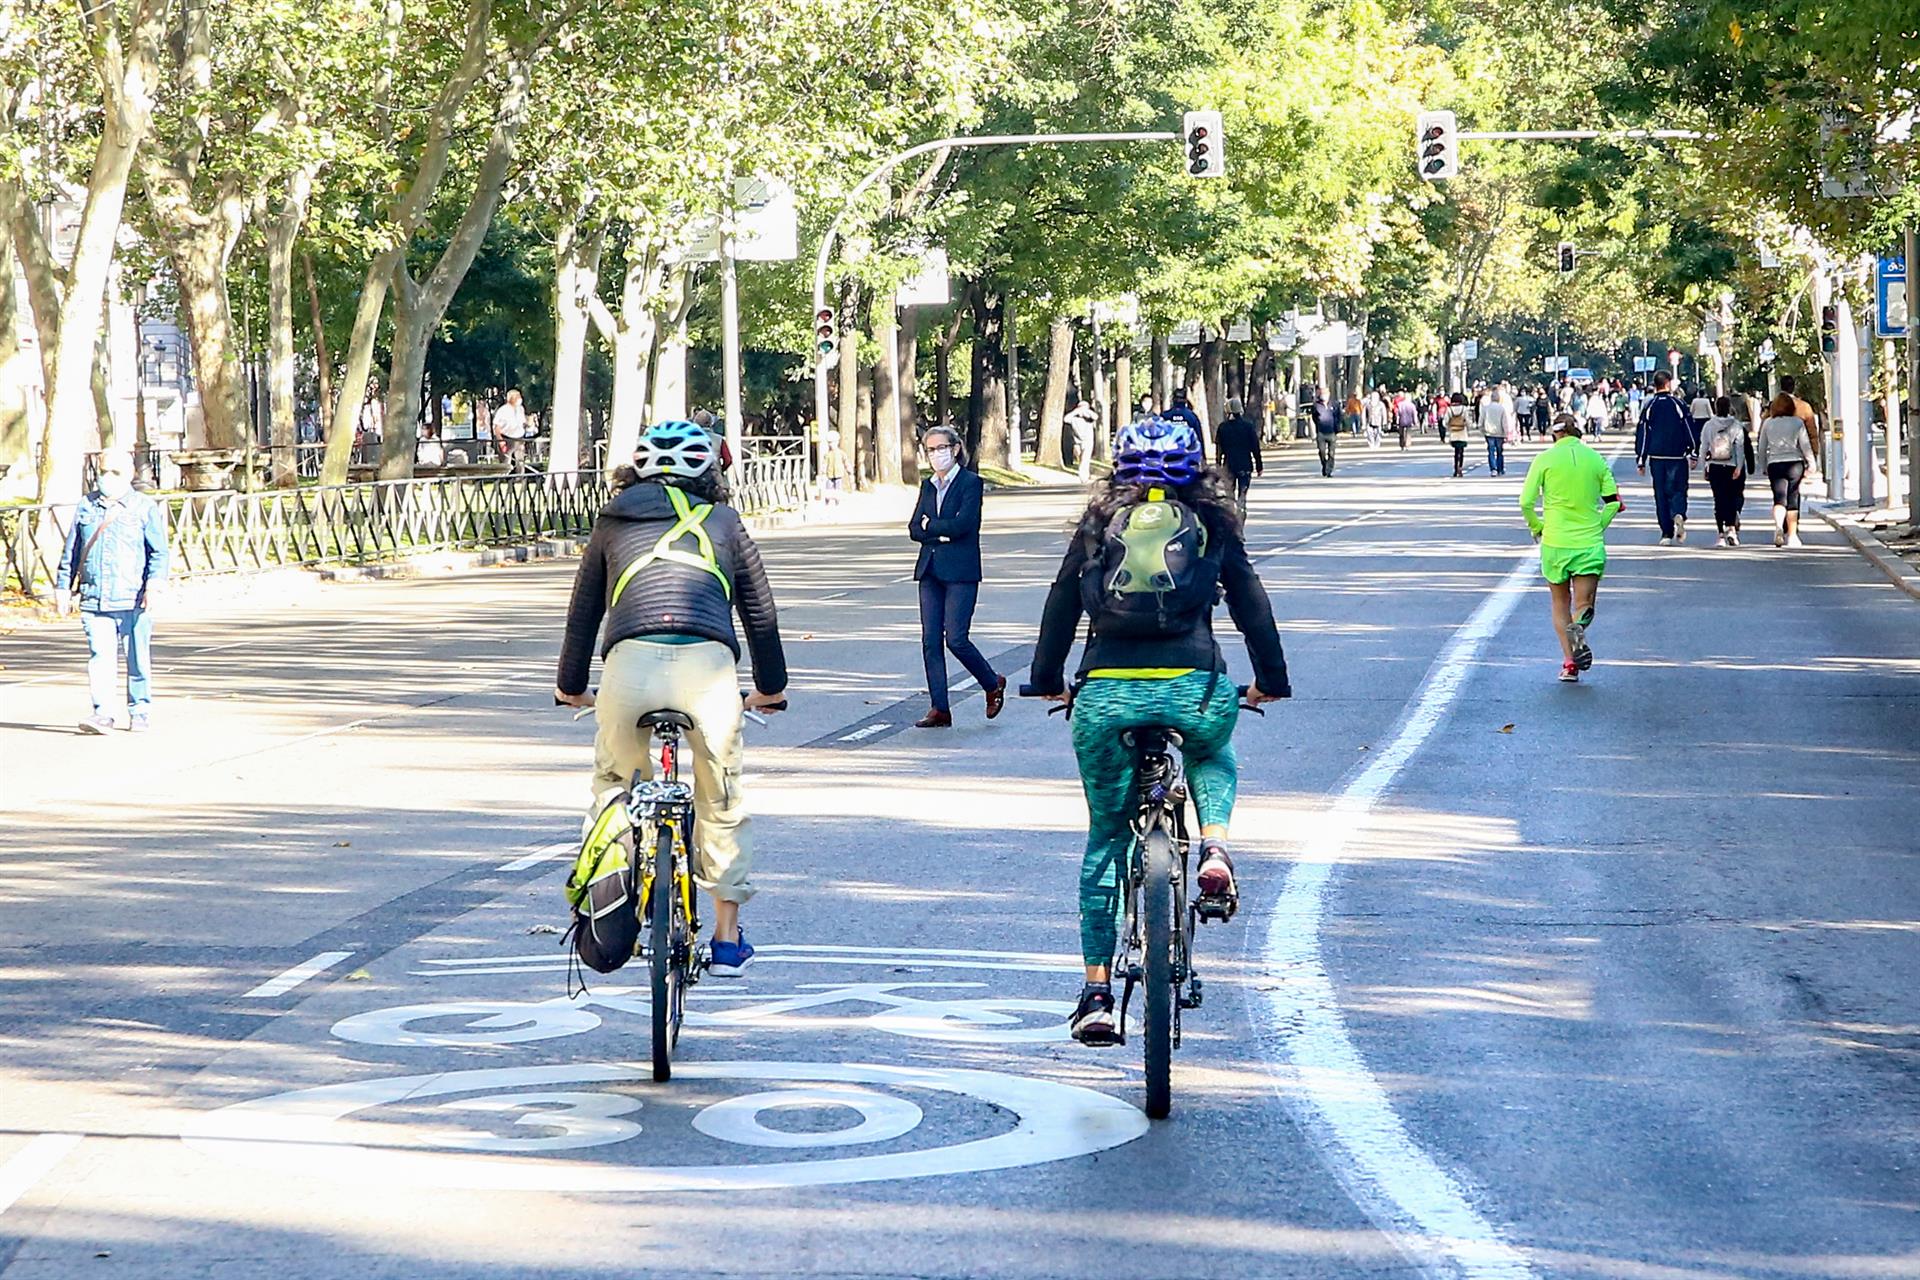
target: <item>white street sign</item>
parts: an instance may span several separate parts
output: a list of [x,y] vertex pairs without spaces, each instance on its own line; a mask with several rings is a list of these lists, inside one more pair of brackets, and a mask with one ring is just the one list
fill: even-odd
[[1363,353],[1363,335],[1360,330],[1348,327],[1345,354],[1349,356],[1357,356]]
[[1242,316],[1234,321],[1230,326],[1226,336],[1229,342],[1244,342],[1251,341],[1253,337],[1251,316]]
[[1198,346],[1202,341],[1202,325],[1197,319],[1177,323],[1169,334],[1168,341],[1169,346]]
[[951,299],[951,289],[948,257],[943,247],[929,246],[922,249],[920,271],[900,285],[896,295],[899,306],[933,306],[946,305]]
[[[1347,354],[1348,327],[1345,321],[1335,320],[1320,323],[1317,327],[1307,332],[1300,346],[1301,354],[1307,356],[1343,356]],[[1308,317],[1303,316],[1301,320],[1304,325]]]
[[1470,361],[1478,359],[1478,342],[1474,339],[1467,339],[1462,341],[1463,359]]

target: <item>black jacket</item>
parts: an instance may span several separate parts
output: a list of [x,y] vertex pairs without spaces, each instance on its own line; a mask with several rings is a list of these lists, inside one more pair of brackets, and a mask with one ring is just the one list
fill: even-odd
[[[1245,638],[1257,685],[1263,692],[1280,697],[1292,696],[1285,657],[1266,592],[1237,533],[1209,526],[1209,544],[1221,548],[1220,578],[1231,618]],[[1226,665],[1213,633],[1211,611],[1200,614],[1185,636],[1149,639],[1101,637],[1090,626],[1078,674],[1100,669],[1186,668],[1224,672]],[[1065,689],[1064,668],[1083,615],[1080,578],[1089,558],[1084,539],[1076,531],[1046,600],[1031,675],[1037,693],[1059,693]]]
[[1216,451],[1222,463],[1235,477],[1264,473],[1264,465],[1260,449],[1259,432],[1254,423],[1244,417],[1237,416],[1227,418],[1220,424],[1215,437]]
[[1325,435],[1334,435],[1339,433],[1342,427],[1342,410],[1337,406],[1324,402],[1316,402],[1309,411],[1315,426],[1316,434]]
[[951,583],[980,582],[983,575],[978,538],[981,526],[984,483],[974,472],[961,467],[950,485],[943,510],[936,511],[938,500],[936,488],[931,478],[923,480],[917,503],[908,526],[909,537],[921,545],[913,577],[917,580],[930,576]]
[[1651,458],[1694,458],[1699,451],[1699,430],[1686,407],[1670,393],[1661,392],[1644,403],[1636,430],[1636,460],[1642,466]]
[[[757,690],[774,694],[786,688],[787,674],[774,601],[756,546],[735,509],[716,504],[704,523],[718,567],[732,587],[732,600],[713,573],[674,561],[656,561],[635,574],[610,610],[608,597],[626,569],[651,551],[679,518],[662,484],[644,481],[613,497],[598,517],[579,567],[569,608],[556,683],[560,692],[572,694],[586,690],[596,633],[602,633],[600,652],[603,657],[620,641],[651,635],[690,635],[726,644],[738,658],[742,650],[732,619],[736,610],[744,626]],[[697,553],[694,538],[684,534],[674,546]]]

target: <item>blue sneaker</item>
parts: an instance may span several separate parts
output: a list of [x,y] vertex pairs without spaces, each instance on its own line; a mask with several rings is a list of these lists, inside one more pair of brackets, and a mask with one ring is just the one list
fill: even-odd
[[754,956],[754,948],[748,943],[742,929],[736,942],[724,942],[717,939],[713,940],[710,947],[709,972],[716,976],[729,977],[741,976]]

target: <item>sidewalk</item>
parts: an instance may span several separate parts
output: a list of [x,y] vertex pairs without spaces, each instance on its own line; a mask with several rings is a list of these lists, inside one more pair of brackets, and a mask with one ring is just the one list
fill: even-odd
[[1811,509],[1833,527],[1893,583],[1915,599],[1920,601],[1920,534],[1909,520],[1905,506],[1866,510],[1815,503]]

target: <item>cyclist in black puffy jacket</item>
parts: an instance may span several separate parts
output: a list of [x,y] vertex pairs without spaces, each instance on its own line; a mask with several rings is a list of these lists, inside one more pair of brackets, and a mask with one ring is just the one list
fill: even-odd
[[[735,668],[742,651],[733,616],[743,624],[755,688],[744,706],[769,710],[784,701],[787,673],[774,601],[755,545],[738,513],[728,504],[712,438],[694,423],[674,421],[652,426],[639,441],[631,482],[606,505],[596,522],[576,577],[558,667],[556,698],[572,706],[597,706],[593,813],[638,770],[651,774],[649,742],[637,723],[649,711],[676,710],[690,717],[696,811],[700,838],[694,877],[716,902],[711,973],[735,977],[754,954],[739,927],[739,908],[751,897],[749,824],[741,785],[743,707]],[[596,634],[604,666],[597,699],[587,692]]]

